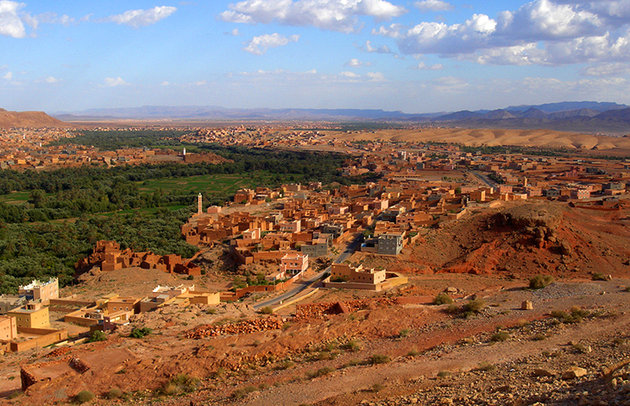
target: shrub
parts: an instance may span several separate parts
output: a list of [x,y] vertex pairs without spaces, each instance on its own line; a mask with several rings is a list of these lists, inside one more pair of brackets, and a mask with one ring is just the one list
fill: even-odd
[[500,342],[505,341],[510,338],[510,335],[506,332],[500,331],[502,332],[497,332],[493,334],[490,338],[490,341],[495,342]]
[[451,375],[451,372],[447,371],[439,371],[437,374],[437,376],[441,378],[446,377]]
[[433,302],[436,305],[451,304],[453,303],[453,299],[447,294],[443,292],[438,294],[435,298]]
[[329,374],[333,372],[334,370],[333,368],[329,367],[323,367],[325,368],[321,368],[316,371],[307,373],[306,375],[308,379],[312,379],[318,377],[324,376]]
[[179,391],[187,393],[192,392],[196,390],[200,382],[201,381],[197,378],[192,377],[187,374],[179,374],[171,379],[170,383],[176,386]]
[[630,286],[626,287],[625,286],[624,292],[630,292]]
[[371,390],[373,392],[378,392],[384,389],[384,385],[383,385],[379,383],[374,383],[376,384],[372,385]]
[[401,329],[398,335],[399,338],[403,338],[408,336],[410,334],[410,330],[408,329]]
[[279,370],[285,370],[294,366],[295,364],[294,362],[289,360],[286,360],[276,365],[274,369]]
[[342,349],[353,352],[356,352],[360,350],[361,349],[361,345],[359,341],[355,340],[351,340],[346,343],[347,344],[342,345]]
[[591,277],[593,281],[605,281],[608,279],[607,276],[602,273],[593,273]]
[[265,314],[273,314],[273,309],[269,306],[265,306],[267,307],[263,307],[260,311],[260,313]]
[[142,328],[133,328],[130,334],[130,337],[135,338],[142,338],[152,333],[152,329],[144,327]]
[[410,350],[407,354],[407,356],[414,357],[418,356],[420,353],[420,352],[414,349],[415,350]]
[[87,342],[97,342],[106,341],[108,338],[106,333],[100,330],[96,330],[91,333],[91,334]]
[[538,275],[530,279],[529,284],[529,288],[532,289],[540,289],[544,288],[554,282],[554,280],[552,276],[548,275]]
[[90,401],[94,399],[95,395],[91,391],[85,390],[81,390],[74,398],[74,400],[78,403],[85,403]]
[[485,362],[479,364],[479,366],[475,369],[479,371],[483,371],[487,372],[496,370],[496,366],[492,364]]
[[555,318],[560,322],[569,324],[574,323],[578,323],[582,321],[584,317],[590,316],[589,312],[578,307],[572,307],[569,312],[561,311],[552,311],[551,316]]
[[122,397],[123,395],[123,393],[121,389],[117,388],[113,388],[108,391],[107,396],[108,399],[117,399]]
[[243,388],[237,390],[232,393],[232,397],[236,399],[240,399],[246,396],[247,394],[258,391],[258,387],[251,385],[250,385]]
[[544,334],[540,333],[536,334],[532,337],[533,342],[534,341],[541,341],[546,339],[548,337]]
[[380,354],[374,354],[367,359],[367,363],[372,365],[381,364],[387,363],[391,361],[390,357],[386,355]]

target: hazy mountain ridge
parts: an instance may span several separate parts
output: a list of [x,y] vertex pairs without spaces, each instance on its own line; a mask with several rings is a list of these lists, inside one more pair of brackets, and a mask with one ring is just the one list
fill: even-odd
[[420,114],[411,114],[398,111],[389,111],[378,109],[308,109],[298,108],[276,109],[267,108],[255,109],[242,109],[213,106],[147,106],[128,108],[91,109],[73,113],[60,113],[55,117],[68,121],[80,121],[117,119],[174,120],[236,120],[297,121],[301,120],[322,121],[386,121],[430,124],[460,127],[475,127],[529,129],[544,128],[565,131],[624,133],[630,131],[630,107],[617,103],[584,101],[582,102],[564,102],[533,105],[511,106],[503,109],[470,111],[466,110],[451,112]]

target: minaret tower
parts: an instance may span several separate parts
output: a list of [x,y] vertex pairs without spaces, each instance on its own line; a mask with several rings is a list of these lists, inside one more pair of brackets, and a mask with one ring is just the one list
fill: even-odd
[[202,198],[203,200],[202,195],[200,192],[198,195],[198,210],[197,214],[200,215],[202,214],[202,207],[203,205]]

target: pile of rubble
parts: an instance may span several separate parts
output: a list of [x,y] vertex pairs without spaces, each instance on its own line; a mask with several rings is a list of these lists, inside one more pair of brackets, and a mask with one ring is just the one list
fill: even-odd
[[350,301],[326,303],[317,303],[301,305],[297,305],[295,320],[306,320],[316,318],[323,318],[327,315],[330,315],[354,312],[358,310],[369,309],[379,307],[391,306],[397,304],[397,299],[389,298],[375,298],[371,299],[359,299]]
[[282,327],[284,323],[280,319],[274,318],[266,318],[262,319],[248,320],[236,323],[220,325],[201,325],[185,333],[185,338],[202,339],[200,338],[219,336],[224,335],[243,334],[283,328]]

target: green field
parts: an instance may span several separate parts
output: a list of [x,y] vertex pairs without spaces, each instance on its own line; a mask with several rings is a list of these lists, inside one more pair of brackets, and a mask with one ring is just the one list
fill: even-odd
[[8,204],[24,204],[29,200],[30,192],[25,191],[23,192],[13,192],[8,194],[0,195],[0,202]]
[[251,188],[272,183],[273,176],[265,172],[254,172],[250,174],[217,174],[193,176],[182,178],[170,178],[149,180],[138,183],[141,192],[148,193],[152,193],[161,190],[165,192],[190,193],[198,193],[222,195],[231,195],[241,188]]

